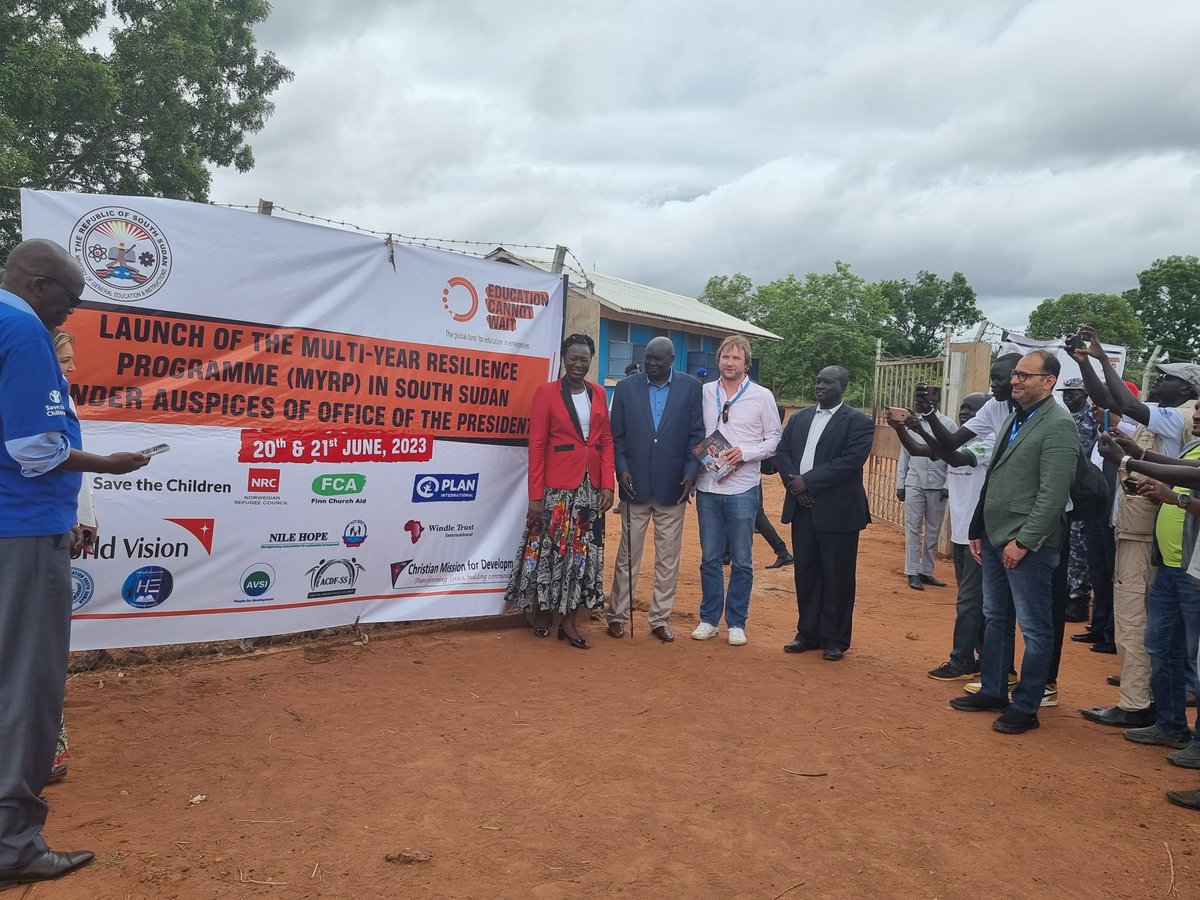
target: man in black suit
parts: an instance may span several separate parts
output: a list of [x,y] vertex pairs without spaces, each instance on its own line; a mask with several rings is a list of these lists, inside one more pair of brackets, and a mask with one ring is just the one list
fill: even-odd
[[788,492],[784,502],[782,522],[791,525],[796,592],[799,617],[796,638],[784,646],[785,651],[797,653],[820,648],[826,660],[839,660],[850,646],[856,583],[856,562],[859,533],[871,521],[863,481],[863,470],[873,445],[874,426],[869,416],[842,404],[850,373],[842,366],[830,366],[819,371],[814,394],[819,405],[795,412],[786,425],[775,456],[781,478]]
[[644,371],[625,378],[615,387],[611,416],[615,463],[625,526],[619,546],[610,601],[608,635],[621,638],[630,616],[631,596],[636,587],[647,529],[654,520],[655,582],[649,617],[652,634],[665,643],[675,640],[668,623],[675,596],[686,503],[694,487],[700,463],[690,449],[704,439],[701,384],[694,376],[672,369],[675,356],[673,343],[666,336],[651,339],[645,351]]

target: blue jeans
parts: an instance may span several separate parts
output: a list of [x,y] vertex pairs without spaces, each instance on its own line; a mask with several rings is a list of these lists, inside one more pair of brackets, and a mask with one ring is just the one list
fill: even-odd
[[1151,660],[1151,687],[1157,710],[1156,725],[1170,735],[1183,735],[1189,731],[1184,703],[1188,682],[1188,661],[1196,659],[1198,637],[1200,633],[1200,589],[1183,568],[1161,565],[1149,591],[1145,646]]
[[1044,694],[1054,652],[1055,636],[1051,580],[1059,560],[1059,551],[1049,548],[1029,552],[1014,569],[1005,569],[1002,558],[1003,548],[995,548],[986,536],[982,540],[983,576],[983,610],[985,621],[984,643],[981,664],[981,693],[998,698],[1006,698],[1008,667],[1013,657],[1015,637],[1014,622],[1020,626],[1025,644],[1019,683],[1013,692],[1012,709],[1024,714],[1036,714]]
[[[701,491],[696,492],[696,500],[702,555],[700,570],[702,595],[700,614],[701,621],[716,626],[724,615],[728,627],[745,628],[753,580],[752,542],[760,499],[761,485],[741,493],[728,495]],[[727,540],[732,561],[727,593],[725,585],[722,558]]]

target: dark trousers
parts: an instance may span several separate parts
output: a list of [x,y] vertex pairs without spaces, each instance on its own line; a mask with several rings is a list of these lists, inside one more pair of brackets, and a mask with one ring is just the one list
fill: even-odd
[[53,764],[62,713],[68,659],[72,597],[68,534],[51,536],[0,538],[0,869],[24,866],[48,849],[40,833],[47,817],[48,805],[40,797]]
[[766,540],[778,557],[785,557],[788,552],[787,545],[778,534],[764,508],[762,492],[760,487],[758,509],[755,520],[755,528],[758,534],[762,535]]
[[1062,653],[1062,647],[1065,635],[1066,611],[1070,601],[1068,581],[1069,549],[1064,536],[1064,545],[1059,554],[1059,559],[1052,576],[1051,609],[1053,632],[1053,643],[1048,682],[1057,682]]
[[971,555],[968,545],[953,543],[952,555],[958,587],[952,649],[949,659],[952,664],[964,671],[975,671],[978,667],[978,658],[983,646],[984,632],[982,568]]
[[792,547],[798,612],[797,641],[827,649],[847,650],[851,643],[852,619],[856,588],[856,564],[859,532],[829,532],[815,530],[810,510],[797,507],[791,526]]
[[1105,522],[1088,521],[1085,526],[1089,566],[1093,588],[1092,619],[1088,631],[1099,633],[1101,641],[1112,644],[1114,640],[1114,605],[1115,539],[1113,527]]

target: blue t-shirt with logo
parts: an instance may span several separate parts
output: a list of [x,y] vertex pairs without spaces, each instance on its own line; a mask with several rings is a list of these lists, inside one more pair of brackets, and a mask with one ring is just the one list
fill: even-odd
[[64,432],[72,449],[82,449],[79,421],[70,407],[68,384],[58,363],[49,331],[22,298],[0,289],[0,537],[41,536],[68,532],[76,523],[77,497],[81,483],[81,473],[57,469],[32,477],[22,476],[20,464],[7,453],[6,441],[52,432]]

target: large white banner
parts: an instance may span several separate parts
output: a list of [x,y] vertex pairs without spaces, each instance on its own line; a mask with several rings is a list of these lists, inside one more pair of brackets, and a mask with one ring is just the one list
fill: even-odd
[[[1060,387],[1066,380],[1081,377],[1079,365],[1065,348],[1065,339],[1044,340],[1030,338],[1019,333],[1005,330],[1002,334],[999,349],[1000,354],[1015,352],[1023,354],[1035,349],[1049,349],[1054,351],[1061,368],[1058,383]],[[1127,356],[1127,347],[1120,345],[1101,345],[1118,375],[1123,373]],[[1103,381],[1099,362],[1091,359],[1090,364]]]
[[162,199],[22,191],[23,235],[53,239],[77,257],[85,275],[84,304],[65,325],[75,337],[78,371],[70,378],[87,449],[103,453],[170,445],[144,469],[127,476],[87,475],[101,527],[97,546],[73,561],[75,650],[250,637],[364,622],[469,616],[499,612],[524,520],[528,414],[535,387],[557,375],[564,297],[560,276],[252,213]]

